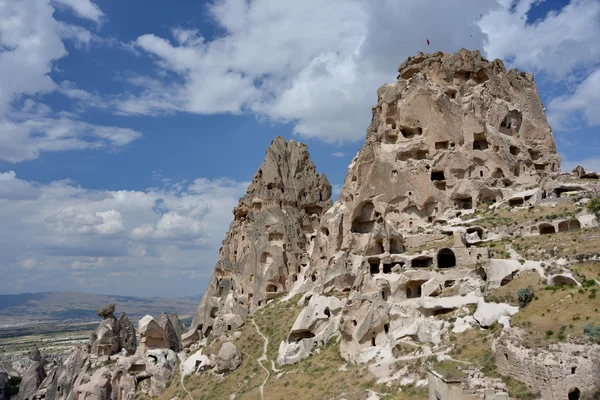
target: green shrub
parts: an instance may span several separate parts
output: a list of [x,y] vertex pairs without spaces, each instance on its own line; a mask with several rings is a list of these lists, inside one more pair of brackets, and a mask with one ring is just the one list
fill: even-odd
[[585,335],[587,336],[592,340],[600,343],[600,324],[594,325],[589,323],[583,326],[584,334]]
[[532,301],[535,296],[533,289],[529,287],[525,288],[522,288],[517,291],[517,295],[519,302],[519,306],[520,308],[524,308],[526,306]]
[[586,208],[587,206],[588,211],[598,216],[600,213],[600,198],[598,197],[594,197],[588,202]]

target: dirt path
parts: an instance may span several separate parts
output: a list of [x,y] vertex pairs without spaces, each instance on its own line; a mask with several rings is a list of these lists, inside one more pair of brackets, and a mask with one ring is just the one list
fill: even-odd
[[191,400],[194,400],[190,392],[185,388],[184,384],[183,365],[185,361],[185,358],[183,354],[179,353],[177,354],[180,361],[180,384],[183,389],[187,394]]
[[264,340],[263,348],[263,352],[261,356],[257,361],[261,367],[267,374],[267,376],[260,387],[261,400],[264,400],[264,387],[270,376],[270,372],[262,363],[262,361],[267,361],[267,356],[268,338],[264,335],[262,333],[259,328],[254,319],[253,318],[252,322],[257,332]]

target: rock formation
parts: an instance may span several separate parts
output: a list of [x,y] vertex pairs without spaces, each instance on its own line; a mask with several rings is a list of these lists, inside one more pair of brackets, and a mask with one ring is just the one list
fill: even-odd
[[[23,398],[65,399],[128,399],[138,395],[156,396],[166,388],[180,357],[182,376],[209,371],[225,376],[241,365],[244,341],[236,342],[247,317],[273,302],[295,300],[302,309],[279,346],[277,361],[280,365],[298,363],[336,342],[343,358],[353,364],[365,364],[379,382],[422,385],[425,368],[410,370],[410,361],[428,362],[430,399],[440,398],[436,391],[454,392],[459,399],[508,399],[506,386],[498,380],[485,377],[480,370],[459,368],[462,378],[451,382],[430,369],[432,362],[450,359],[453,336],[476,327],[483,343],[490,336],[499,372],[525,382],[548,398],[579,398],[599,388],[599,344],[560,343],[540,349],[526,349],[511,325],[511,317],[522,310],[508,300],[493,301],[488,296],[526,271],[534,271],[546,286],[587,288],[600,282],[564,268],[571,254],[557,260],[560,238],[550,256],[526,260],[504,240],[598,227],[598,217],[583,208],[591,195],[600,196],[598,175],[577,167],[572,174],[559,172],[560,159],[532,75],[505,68],[501,60],[487,61],[478,51],[461,50],[455,54],[418,54],[401,64],[396,82],[381,86],[364,144],[350,165],[339,199],[331,205],[331,188],[324,174],[318,174],[305,145],[279,137],[271,142],[264,161],[237,206],[210,281],[187,333],[177,315],[146,316],[138,322],[139,342],[125,313],[117,322],[112,303],[97,311],[103,319],[89,344],[82,345],[41,383],[41,357],[34,351]],[[520,216],[527,224],[496,215],[502,211]],[[559,204],[558,198],[577,195],[579,201]],[[405,345],[415,350],[410,356],[401,355]],[[268,361],[268,348],[259,360]]]
[[[449,330],[460,333],[473,325],[487,327],[499,322],[508,330],[510,317],[520,310],[515,306],[485,302],[484,295],[508,283],[522,270],[542,270],[541,263],[514,259],[498,260],[484,243],[503,237],[540,234],[597,226],[596,218],[582,213],[575,218],[542,222],[534,227],[507,227],[501,232],[470,223],[461,223],[479,211],[518,207],[532,207],[568,191],[598,190],[593,184],[573,183],[559,172],[560,159],[532,74],[506,69],[501,60],[485,60],[478,51],[462,50],[455,54],[438,53],[411,57],[399,67],[397,81],[378,88],[378,98],[363,146],[351,163],[337,203],[328,209],[330,186],[317,176],[307,154],[300,157],[290,150],[301,145],[278,138],[273,142],[247,193],[234,210],[235,218],[220,251],[220,258],[189,332],[183,336],[184,348],[210,335],[229,337],[228,331],[239,329],[245,317],[276,297],[304,294],[300,302],[304,307],[279,349],[279,364],[297,363],[338,336],[342,355],[348,361],[373,364],[390,376],[396,373],[393,348],[401,339],[438,347]],[[474,373],[471,393],[493,390],[495,398],[507,398],[504,389]],[[595,179],[593,175],[578,167],[574,179]],[[290,174],[298,159],[306,160],[300,174]],[[207,356],[199,352],[196,361],[208,366]],[[449,323],[442,315],[454,315],[455,323]],[[553,282],[578,282],[555,277]]]
[[46,377],[46,373],[44,367],[44,361],[38,348],[34,346],[30,353],[29,358],[31,359],[32,363],[27,370],[22,378],[22,382],[19,388],[18,400],[31,400]]
[[115,305],[113,304],[107,304],[98,310],[98,315],[104,319],[96,330],[94,335],[95,339],[92,344],[91,353],[97,356],[111,355],[119,352],[121,347],[120,330],[119,321],[114,317]]
[[263,306],[270,300],[284,295],[306,278],[304,270],[308,262],[308,250],[314,238],[306,233],[317,231],[322,213],[331,206],[331,187],[325,175],[319,175],[309,156],[306,145],[294,141],[286,142],[284,138],[277,137],[267,150],[265,159],[255,175],[245,195],[234,209],[234,219],[219,252],[219,259],[210,282],[192,322],[191,330],[199,330],[201,338],[207,336],[212,332],[221,333],[239,328],[248,314]]
[[[181,351],[181,337],[176,330],[172,323],[170,317],[166,313],[162,313],[158,320],[158,324],[164,332],[166,336],[169,348],[175,352]],[[177,327],[180,329],[180,326]]]
[[169,348],[169,342],[165,332],[161,326],[149,315],[147,315],[138,322],[138,332],[140,336],[138,351],[141,354],[145,353],[148,349],[163,348]]
[[135,329],[133,323],[130,321],[125,312],[124,311],[119,319],[119,340],[121,348],[125,349],[129,355],[135,354],[137,347],[137,341]]
[[12,385],[11,381],[10,376],[1,364],[0,367],[0,400],[10,400],[12,393]]

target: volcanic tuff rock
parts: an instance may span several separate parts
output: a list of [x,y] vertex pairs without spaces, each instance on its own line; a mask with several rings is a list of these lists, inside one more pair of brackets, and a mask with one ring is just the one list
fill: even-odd
[[9,374],[7,372],[1,364],[0,367],[0,400],[10,400],[11,395],[12,391],[12,386]]
[[244,318],[251,312],[289,291],[297,282],[308,262],[311,239],[306,232],[314,232],[319,225],[322,213],[331,206],[331,187],[325,175],[319,175],[309,156],[306,145],[293,141],[288,142],[282,137],[276,137],[267,150],[265,160],[255,175],[245,195],[234,209],[234,219],[219,252],[220,257],[208,287],[193,320],[191,330],[198,329],[203,337],[212,332],[223,332],[236,329],[244,323]]

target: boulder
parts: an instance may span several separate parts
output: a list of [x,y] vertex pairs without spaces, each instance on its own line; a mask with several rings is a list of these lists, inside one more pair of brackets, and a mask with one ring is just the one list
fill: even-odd
[[187,332],[182,335],[182,347],[184,348],[188,348],[193,344],[199,341],[200,339],[200,335],[198,330],[196,329],[191,329],[191,330]]
[[104,319],[114,317],[115,307],[116,307],[114,303],[109,303],[97,310],[97,314]]
[[226,342],[222,344],[215,361],[215,371],[218,373],[228,373],[237,369],[242,362],[242,354],[235,345],[231,342]]

